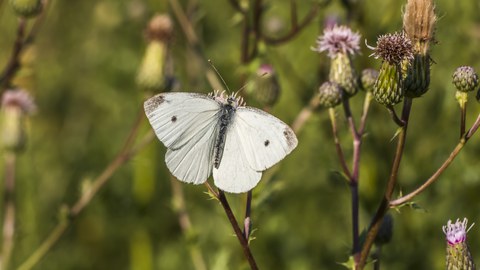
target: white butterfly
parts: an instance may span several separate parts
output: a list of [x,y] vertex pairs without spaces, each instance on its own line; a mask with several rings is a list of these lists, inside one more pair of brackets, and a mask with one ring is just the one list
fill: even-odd
[[196,184],[204,183],[213,172],[214,184],[223,191],[235,193],[245,192],[255,187],[261,178],[262,172],[281,160],[297,146],[298,141],[292,129],[285,123],[273,116],[259,109],[244,106],[243,100],[234,94],[227,96],[222,93],[218,92],[207,95],[195,93],[172,92],[159,94],[147,100],[144,104],[145,113],[159,140],[168,148],[165,159],[167,167],[174,176],[184,182]]

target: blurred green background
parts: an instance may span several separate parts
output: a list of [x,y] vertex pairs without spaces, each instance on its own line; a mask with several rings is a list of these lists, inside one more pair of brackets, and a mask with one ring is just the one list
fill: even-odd
[[[16,81],[34,95],[39,111],[29,119],[29,148],[18,158],[16,191],[17,219],[12,269],[19,265],[37,248],[57,223],[61,205],[72,205],[79,197],[83,188],[102,171],[120,150],[142,106],[145,93],[134,82],[146,45],[143,30],[154,13],[169,13],[175,22],[174,37],[170,45],[173,73],[181,90],[207,92],[212,89],[205,78],[206,67],[195,57],[167,0],[84,0],[80,1],[51,1],[36,39],[22,56],[26,64],[17,75]],[[182,185],[193,229],[186,234],[182,232],[172,198],[172,182],[164,163],[165,146],[155,140],[119,170],[34,269],[196,269],[190,255],[192,249],[200,252],[208,269],[248,269],[243,254],[220,205],[205,194],[205,186]],[[335,173],[340,169],[335,152],[327,110],[318,110],[298,134],[299,144],[296,150],[280,163],[280,170],[266,183],[262,182],[254,191],[252,219],[255,230],[251,248],[261,269],[344,269],[339,263],[347,260],[351,246],[350,193],[348,185]],[[415,100],[397,189],[407,193],[431,175],[449,154],[458,141],[459,112],[450,75],[460,65],[470,65],[480,71],[480,2],[476,0],[437,0],[438,19],[436,34],[437,43],[432,49],[431,90],[423,97]],[[391,211],[394,221],[394,238],[382,251],[382,269],[444,269],[445,242],[442,227],[448,220],[466,217],[472,222],[480,223],[480,140],[476,134],[451,166],[433,186],[414,200],[424,209],[419,211],[405,207],[399,212]],[[310,50],[326,19],[334,17],[344,24],[350,16],[349,26],[362,34],[362,54],[354,59],[358,70],[369,67],[378,68],[380,61],[371,58],[363,40],[374,46],[377,36],[402,29],[401,12],[406,1],[357,0],[350,14],[340,0],[321,8],[314,21],[293,39],[278,46],[266,46],[264,59],[276,69],[282,91],[280,99],[270,112],[290,124],[319,86],[328,76],[329,59]],[[211,59],[231,89],[239,89],[249,68],[240,62],[241,18],[226,0],[179,1],[193,23],[205,57]],[[396,127],[383,107],[373,102],[362,152],[360,188],[360,229],[367,226],[381,199],[390,168],[395,144],[393,137]],[[0,62],[2,69],[9,58],[18,22],[7,0],[0,2]],[[264,31],[272,36],[287,33],[289,26],[289,1],[265,1]],[[336,108],[340,118],[341,138],[348,160],[351,156],[351,142],[342,111]],[[480,259],[480,229],[476,226],[469,232],[469,242],[475,259]],[[243,217],[245,195],[228,195],[237,217]],[[472,98],[469,106],[467,127],[471,124],[480,111],[480,105]],[[364,93],[360,92],[352,101],[355,116],[359,119]],[[300,19],[306,14],[314,1],[297,1]],[[150,129],[143,121],[141,135]]]

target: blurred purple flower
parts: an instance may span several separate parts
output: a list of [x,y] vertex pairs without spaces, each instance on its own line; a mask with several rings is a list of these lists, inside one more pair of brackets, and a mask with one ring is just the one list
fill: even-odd
[[9,90],[5,91],[2,97],[1,103],[1,107],[15,106],[21,108],[24,113],[30,114],[36,111],[36,105],[32,96],[26,91],[22,89],[16,90],[18,89],[14,90]]

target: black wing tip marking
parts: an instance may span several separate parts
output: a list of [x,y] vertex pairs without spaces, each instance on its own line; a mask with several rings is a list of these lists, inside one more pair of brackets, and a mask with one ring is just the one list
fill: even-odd
[[144,109],[146,113],[146,114],[150,114],[153,111],[165,101],[165,98],[163,94],[159,94],[145,101],[144,105]]
[[294,132],[293,131],[293,130],[288,127],[286,127],[283,132],[284,135],[287,142],[288,147],[293,150],[296,147],[298,143],[298,141]]

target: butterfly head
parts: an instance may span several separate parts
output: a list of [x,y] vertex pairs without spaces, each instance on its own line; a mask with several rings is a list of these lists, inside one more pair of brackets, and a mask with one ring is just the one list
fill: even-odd
[[227,94],[226,95],[225,91],[220,91],[216,90],[216,91],[210,94],[214,99],[224,104],[227,104],[235,108],[241,106],[245,106],[245,103],[242,97],[237,95],[237,93]]

